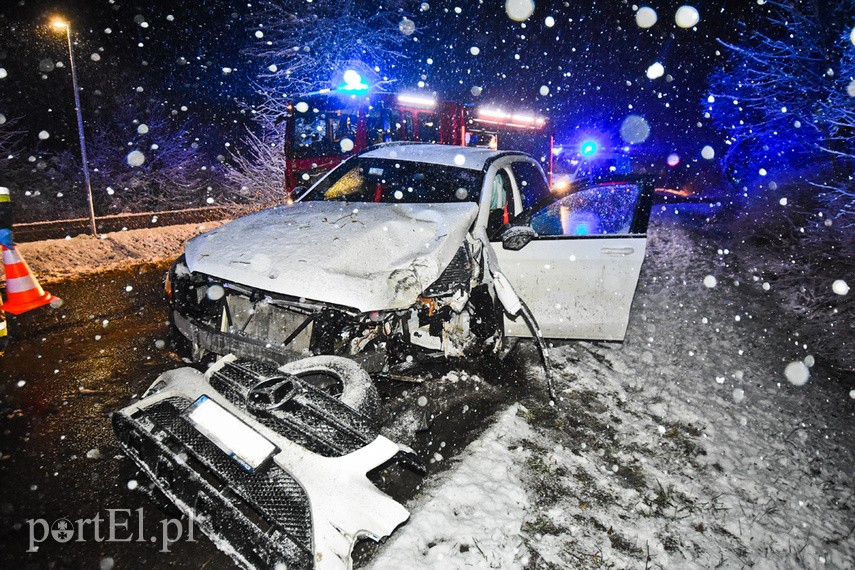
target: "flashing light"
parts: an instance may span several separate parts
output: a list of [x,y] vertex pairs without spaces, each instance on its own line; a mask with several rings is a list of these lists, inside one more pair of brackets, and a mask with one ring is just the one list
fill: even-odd
[[598,145],[595,141],[591,140],[587,140],[582,143],[580,150],[580,154],[585,157],[591,157],[596,153],[598,149]]
[[344,83],[343,85],[339,86],[338,90],[356,94],[366,93],[369,89],[369,85],[365,83],[361,75],[354,70],[350,69],[345,71],[343,75]]
[[402,94],[397,97],[398,102],[426,108],[433,108],[436,104],[436,99],[430,97],[426,97],[411,95]]
[[481,122],[492,124],[498,124],[512,127],[523,128],[537,128],[541,127],[546,123],[546,119],[532,115],[518,114],[510,114],[498,109],[483,108],[478,110],[478,117],[475,119]]
[[552,191],[557,193],[561,193],[569,189],[571,184],[570,177],[565,175],[557,178],[552,187]]
[[50,24],[53,27],[57,29],[65,29],[69,27],[69,23],[62,19],[57,17],[52,20]]
[[344,71],[343,78],[346,86],[357,86],[362,83],[362,78],[359,73],[354,70],[351,69]]
[[479,117],[495,118],[500,119],[506,119],[510,116],[500,110],[488,109],[479,109],[478,113]]

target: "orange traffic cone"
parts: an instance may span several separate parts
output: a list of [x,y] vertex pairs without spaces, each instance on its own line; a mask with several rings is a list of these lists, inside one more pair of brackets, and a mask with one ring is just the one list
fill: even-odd
[[10,313],[17,315],[53,302],[58,299],[52,295],[44,291],[32,274],[27,264],[20,256],[15,248],[10,249],[0,245],[2,249],[3,261],[5,269],[6,281],[7,301],[0,308]]

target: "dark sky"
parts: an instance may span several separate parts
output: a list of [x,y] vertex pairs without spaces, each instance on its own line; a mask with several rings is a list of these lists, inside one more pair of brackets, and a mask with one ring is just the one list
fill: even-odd
[[[409,2],[405,14],[415,22],[416,32],[406,38],[407,60],[402,68],[383,71],[399,81],[400,88],[414,88],[420,79],[443,99],[502,106],[544,114],[554,122],[557,140],[569,142],[592,131],[618,145],[620,124],[631,113],[645,118],[652,132],[645,145],[660,154],[676,150],[693,156],[715,136],[703,119],[700,102],[710,69],[724,60],[715,38],[736,39],[737,21],[753,19],[762,8],[754,2],[727,0],[693,2],[701,17],[694,30],[677,27],[673,16],[682,2],[654,2],[658,22],[649,29],[639,28],[633,4],[619,1],[579,2],[537,1],[534,13],[524,24],[509,19],[504,0]],[[238,137],[245,121],[236,100],[252,101],[252,79],[259,67],[240,51],[253,40],[253,3],[175,0],[140,2],[116,0],[4,0],[0,12],[0,64],[8,75],[0,81],[0,114],[22,117],[34,134],[45,128],[58,133],[53,144],[75,137],[68,67],[45,70],[68,59],[63,39],[46,25],[52,14],[61,13],[70,17],[74,27],[80,82],[85,94],[84,109],[124,97],[149,97],[193,119],[200,137],[216,138],[215,148]],[[645,73],[653,63],[662,63],[664,75],[651,80]],[[478,96],[473,95],[473,87],[482,88]]]

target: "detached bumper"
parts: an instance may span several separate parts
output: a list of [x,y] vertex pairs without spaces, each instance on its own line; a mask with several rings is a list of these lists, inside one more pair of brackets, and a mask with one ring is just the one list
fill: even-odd
[[[330,396],[268,366],[228,356],[217,362],[205,375],[189,367],[162,374],[142,400],[114,414],[113,427],[122,448],[174,504],[192,519],[214,542],[243,568],[272,568],[283,564],[290,569],[350,569],[352,547],[360,537],[380,538],[388,535],[410,516],[404,507],[374,487],[365,474],[403,451],[394,443],[379,434],[364,417]],[[193,415],[204,404],[217,410],[219,423],[204,425]],[[270,448],[258,459],[259,440]],[[257,461],[248,463],[242,459],[254,455]],[[231,424],[218,435],[216,428]],[[233,436],[242,429],[243,437]]]

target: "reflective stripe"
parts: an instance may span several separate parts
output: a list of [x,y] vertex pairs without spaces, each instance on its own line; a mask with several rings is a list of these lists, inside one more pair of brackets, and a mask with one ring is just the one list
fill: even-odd
[[4,265],[11,265],[16,264],[22,262],[20,257],[15,249],[10,249],[3,247],[3,261]]
[[0,320],[0,337],[6,336],[7,334],[7,324],[5,320]]
[[10,196],[7,194],[0,194],[0,203],[7,202],[11,202]]
[[37,285],[32,276],[28,275],[29,276],[7,279],[6,282],[7,294],[12,293],[19,293],[30,290],[35,289]]

